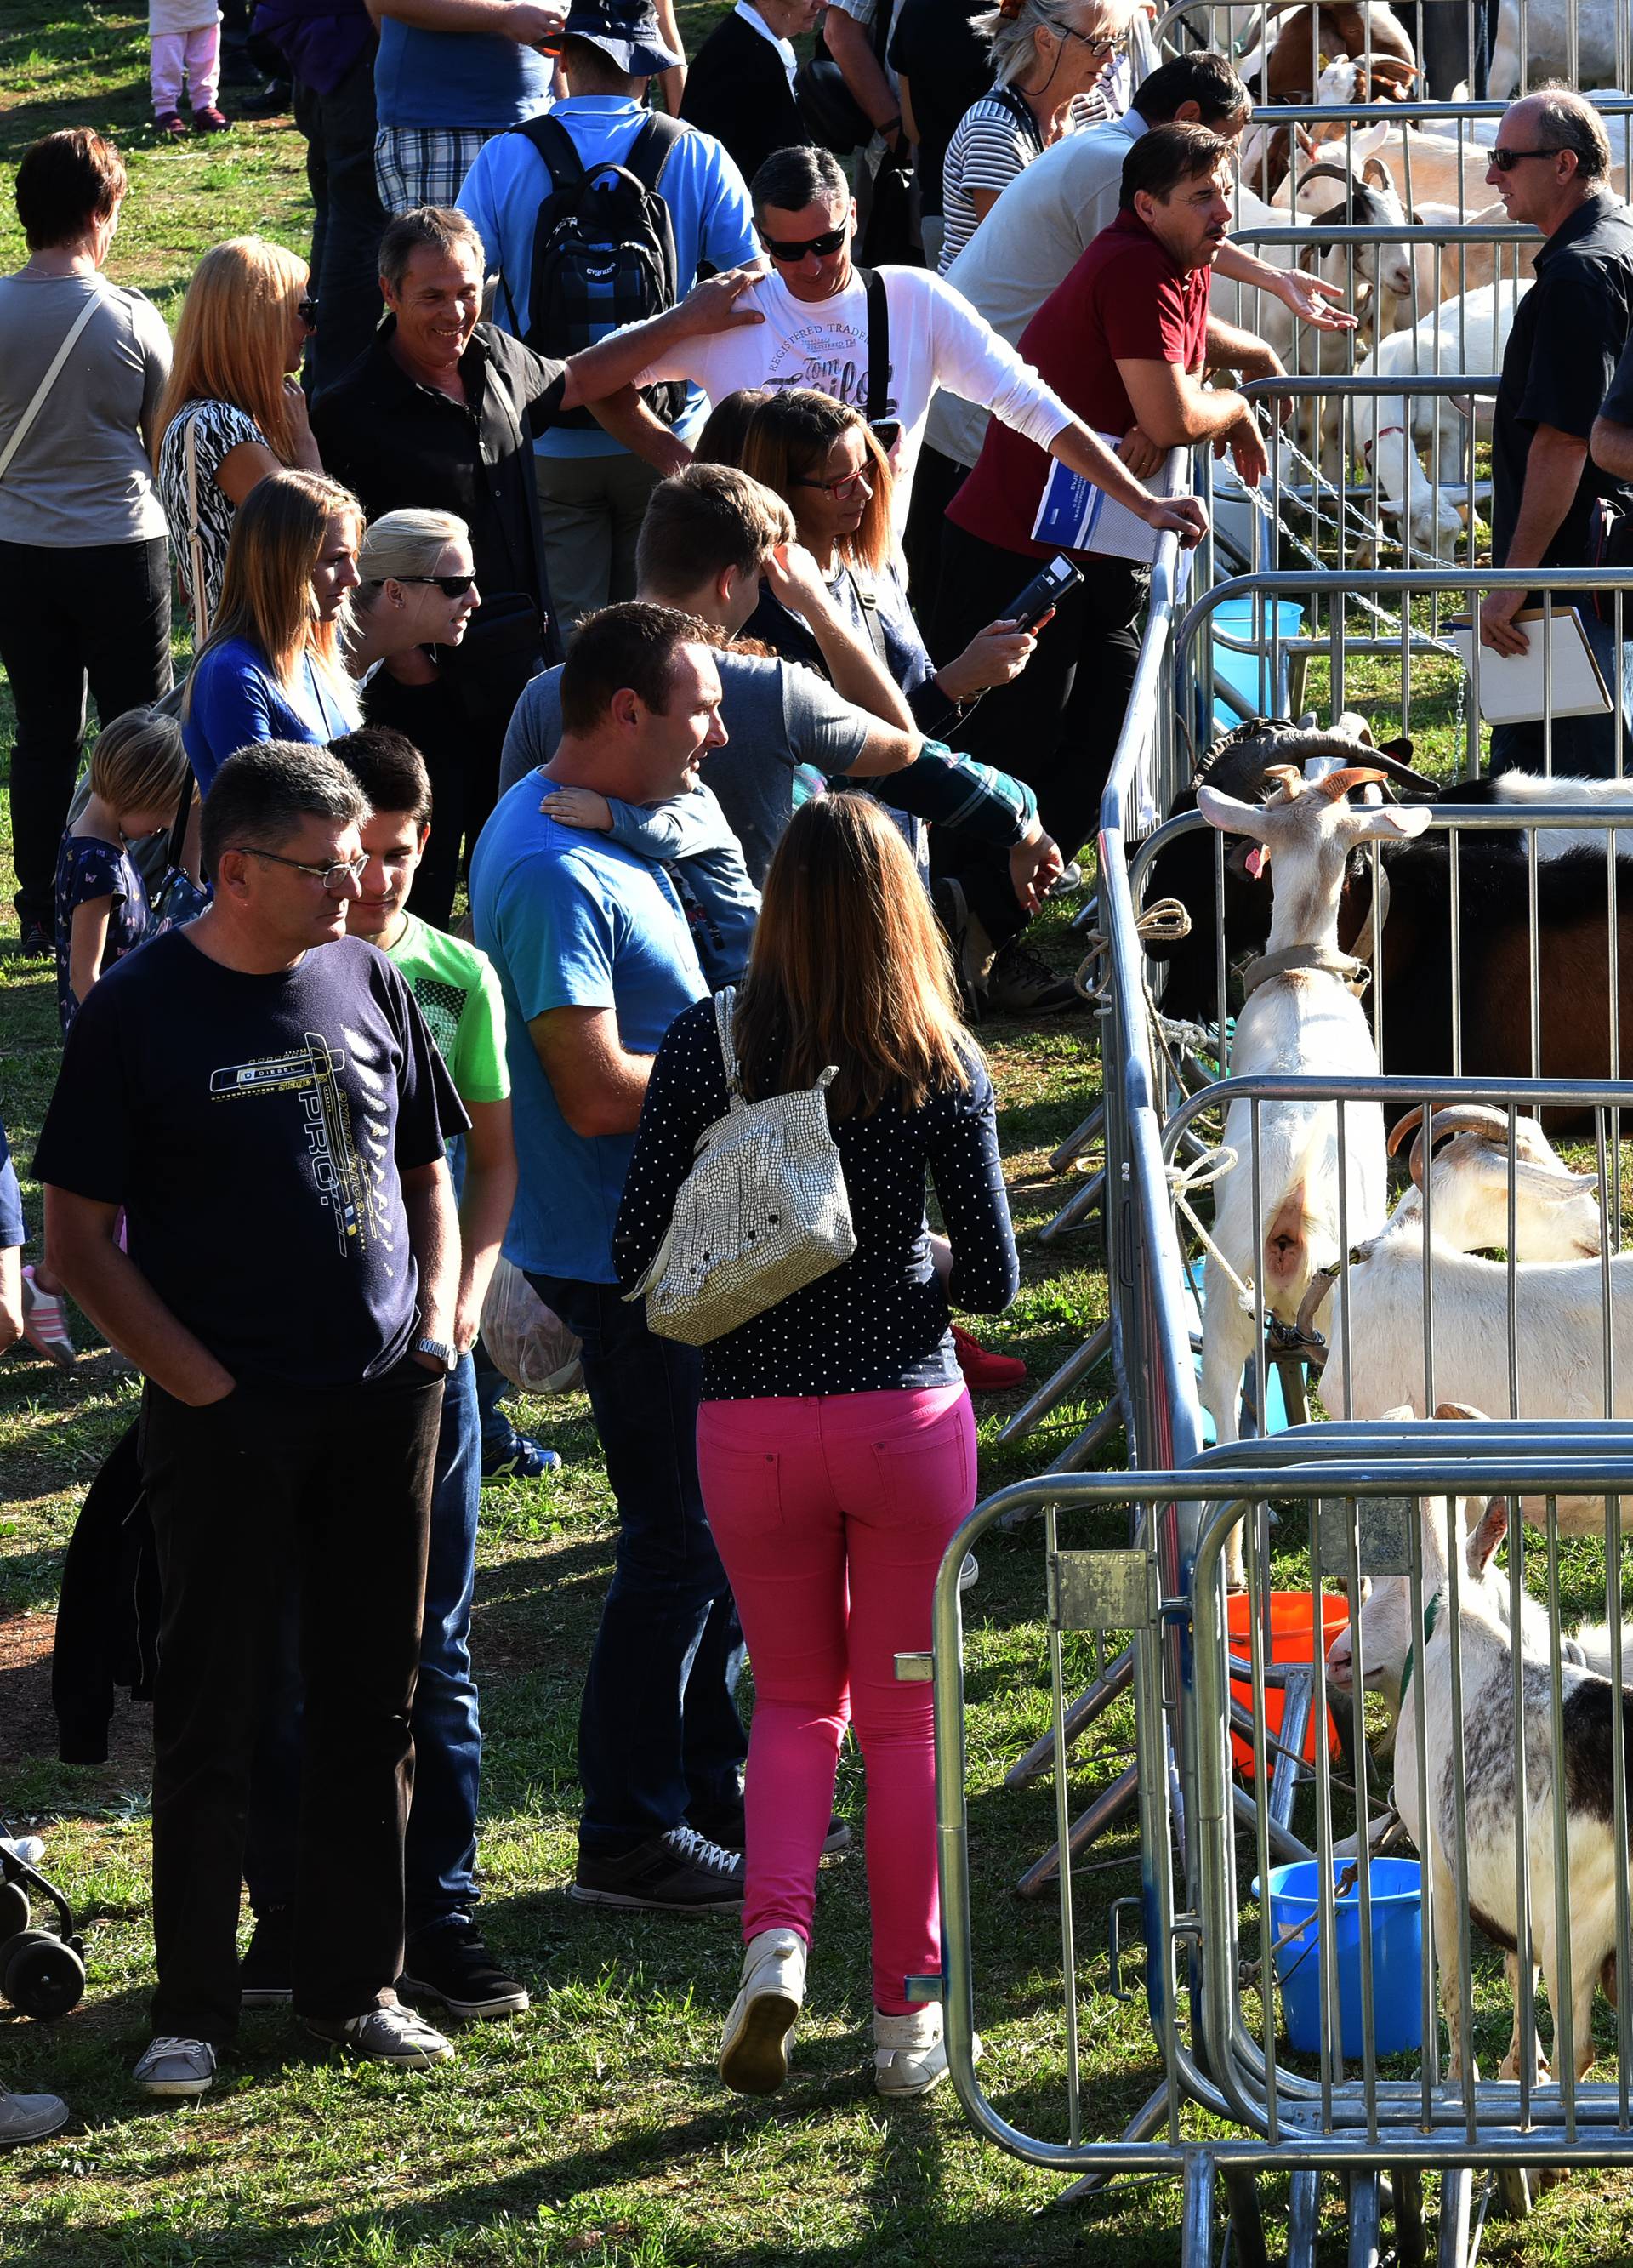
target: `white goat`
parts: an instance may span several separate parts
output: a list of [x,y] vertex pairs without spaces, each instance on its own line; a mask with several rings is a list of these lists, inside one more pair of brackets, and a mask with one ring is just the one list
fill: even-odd
[[[1512,770],[1498,775],[1489,783],[1495,800],[1520,806],[1571,802],[1585,806],[1585,817],[1591,819],[1595,805],[1621,811],[1633,805],[1633,781],[1533,774]],[[1562,858],[1575,852],[1591,851],[1602,860],[1609,837],[1605,824],[1581,828],[1540,828],[1534,832],[1538,861]],[[1633,826],[1617,836],[1617,859],[1633,858]],[[1633,637],[1633,601],[1627,606],[1626,631]]]
[[[1382,1111],[1375,1105],[1350,1104],[1346,1109],[1346,1157],[1339,1159],[1335,1105],[1316,1099],[1259,1105],[1258,1149],[1254,1149],[1253,1104],[1237,1101],[1228,1112],[1223,1141],[1237,1162],[1218,1182],[1212,1251],[1205,1263],[1203,1392],[1222,1443],[1238,1439],[1241,1379],[1254,1347],[1254,1316],[1243,1309],[1234,1278],[1257,1282],[1267,1314],[1293,1321],[1313,1275],[1338,1255],[1341,1171],[1349,1235],[1368,1236],[1383,1221],[1387,1187]],[[1281,796],[1262,806],[1248,805],[1204,785],[1197,790],[1197,807],[1213,828],[1247,836],[1265,848],[1277,876],[1264,972],[1238,1019],[1232,1074],[1297,1073],[1319,1079],[1379,1070],[1372,1032],[1349,981],[1356,967],[1338,952],[1336,923],[1346,860],[1359,843],[1413,837],[1427,825],[1427,810],[1389,805],[1350,806],[1349,791],[1383,781],[1386,775],[1372,767],[1346,767],[1310,785],[1290,767],[1270,767],[1266,777],[1280,784]],[[1227,1580],[1239,1587],[1245,1578],[1239,1528],[1227,1548]],[[1256,1189],[1262,1239],[1254,1234]]]
[[[1623,12],[1622,0],[1527,0],[1524,11],[1526,69],[1531,87],[1556,75],[1568,75],[1569,84],[1577,88],[1604,87],[1615,82],[1618,58],[1618,22]],[[1488,76],[1488,99],[1505,101],[1519,89],[1521,63],[1520,0],[1501,0],[1497,34]],[[1575,22],[1575,55],[1571,53],[1571,22]]]
[[[1360,1610],[1362,1675],[1369,1684],[1390,1675],[1403,1685],[1394,1780],[1395,1806],[1428,1867],[1433,1893],[1435,1941],[1453,2080],[1463,2071],[1458,1941],[1460,1911],[1507,1953],[1512,1983],[1518,1956],[1517,1841],[1523,1831],[1529,1852],[1530,1959],[1541,1962],[1557,2027],[1563,2002],[1554,1867],[1551,1672],[1545,1618],[1526,1612],[1517,1637],[1507,1624],[1506,1585],[1492,1573],[1491,1559],[1507,1528],[1507,1506],[1498,1498],[1472,1523],[1460,1505],[1460,1522],[1469,1528],[1464,1545],[1457,1623],[1462,1705],[1463,1778],[1459,1789],[1451,1729],[1456,1720],[1451,1680],[1453,1621],[1447,1603],[1450,1549],[1443,1498],[1420,1499],[1424,1627],[1415,1628],[1405,1578],[1375,1581]],[[1633,1732],[1633,1697],[1566,1660],[1561,1668],[1566,1763],[1569,1939],[1575,2075],[1579,2079],[1593,2064],[1592,2012],[1595,1984],[1615,1953],[1617,1878],[1629,1863],[1616,1850],[1610,1799],[1614,1743]],[[1521,1660],[1526,1816],[1518,1819],[1513,1689],[1515,1650]],[[1467,1880],[1458,1880],[1456,1819],[1460,1792],[1465,1802]],[[1502,2077],[1517,2078],[1521,2045],[1518,2014]],[[1418,1712],[1425,1727],[1428,1786],[1418,1782]],[[1346,1653],[1333,1682],[1344,1690],[1352,1673]]]
[[[1340,287],[1369,330],[1374,305],[1390,311],[1381,323],[1385,334],[1396,319],[1394,310],[1410,306],[1416,280],[1406,214],[1387,166],[1372,158],[1352,176],[1335,163],[1300,169],[1297,182],[1301,199],[1307,180],[1313,196],[1327,180],[1335,180],[1343,198],[1313,212],[1284,191],[1284,202],[1267,203],[1239,184],[1232,232],[1295,226],[1312,230],[1309,244],[1251,245],[1254,255],[1284,270],[1298,267]],[[1259,335],[1292,367],[1298,327],[1290,311],[1267,293],[1215,276],[1210,306],[1220,320]],[[1317,332],[1302,335],[1296,350],[1306,370],[1341,371],[1348,367],[1350,334]],[[1345,225],[1350,218],[1355,225],[1400,228],[1403,239],[1353,246],[1330,243],[1320,234],[1322,220]]]

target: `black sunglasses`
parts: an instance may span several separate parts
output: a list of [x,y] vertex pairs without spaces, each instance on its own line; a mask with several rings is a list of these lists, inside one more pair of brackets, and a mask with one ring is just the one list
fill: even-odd
[[1489,153],[1490,165],[1501,173],[1509,173],[1522,159],[1536,158],[1554,158],[1561,153],[1557,149],[1540,149],[1520,150],[1499,146],[1492,148]]
[[296,313],[298,318],[308,330],[315,330],[318,320],[319,303],[316,298],[308,295],[298,300]]
[[849,238],[849,220],[838,226],[804,241],[790,242],[774,240],[761,231],[761,240],[769,255],[778,263],[796,264],[810,253],[820,258],[829,255],[842,248]]
[[474,573],[442,576],[433,575],[406,575],[391,578],[407,584],[434,585],[448,600],[456,600],[464,596],[475,586]]

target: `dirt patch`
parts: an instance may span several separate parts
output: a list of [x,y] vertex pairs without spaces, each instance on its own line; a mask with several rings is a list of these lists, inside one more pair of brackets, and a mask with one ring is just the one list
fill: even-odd
[[[0,1616],[0,1769],[37,1759],[55,1760],[58,1749],[57,1725],[51,1698],[51,1660],[56,1617],[52,1612]],[[122,1782],[144,1773],[151,1764],[151,1710],[145,1704],[133,1704],[123,1690],[115,1689],[114,1717],[109,1728],[109,1759],[106,1769]]]

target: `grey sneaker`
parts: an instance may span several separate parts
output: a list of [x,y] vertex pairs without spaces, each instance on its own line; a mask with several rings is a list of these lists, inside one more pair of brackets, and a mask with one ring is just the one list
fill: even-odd
[[988,1011],[1017,1017],[1056,1014],[1085,1005],[1070,977],[1058,976],[1034,950],[1017,939],[1005,946],[993,960],[987,983],[984,1005]]
[[151,2041],[133,2070],[133,2081],[140,2090],[157,2097],[196,2097],[209,2089],[216,2073],[217,2060],[213,2045],[201,2039],[160,2035]]
[[304,2018],[305,2029],[315,2038],[346,2048],[357,2056],[405,2069],[424,2069],[452,2057],[454,2051],[449,2041],[410,2008],[400,2004],[370,2010],[349,2019]]
[[68,2104],[54,2095],[0,2093],[0,2148],[40,2140],[60,2131],[71,2116]]
[[626,1854],[610,1855],[580,1848],[573,1882],[569,1887],[569,1896],[577,1902],[623,1909],[689,1913],[739,1911],[744,1897],[744,1860],[740,1854],[725,1850],[684,1823],[644,1843]]

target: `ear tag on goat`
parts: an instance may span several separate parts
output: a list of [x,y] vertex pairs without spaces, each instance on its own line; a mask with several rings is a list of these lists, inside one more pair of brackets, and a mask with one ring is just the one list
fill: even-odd
[[1256,846],[1248,851],[1244,863],[1247,873],[1255,880],[1261,879],[1267,863],[1265,850],[1261,847]]

